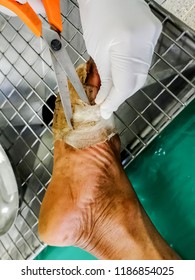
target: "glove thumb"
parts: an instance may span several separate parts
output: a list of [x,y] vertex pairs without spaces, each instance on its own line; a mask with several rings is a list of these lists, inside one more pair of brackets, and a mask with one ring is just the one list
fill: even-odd
[[109,94],[113,85],[111,74],[111,72],[110,61],[106,59],[101,59],[97,61],[95,61],[96,63],[97,69],[100,76],[101,84],[101,86],[97,96],[95,100],[95,103],[99,105],[99,104],[103,103]]
[[[140,75],[135,75],[129,79],[131,86],[129,86],[125,92],[118,90],[113,86],[111,89],[109,94],[102,104],[101,103],[100,110],[101,116],[105,119],[109,119],[114,111],[117,111],[118,107],[129,97],[132,95],[143,86],[146,80],[147,76],[146,74],[138,74]],[[121,81],[123,81],[123,80],[121,77]],[[126,78],[124,81],[125,82],[126,82]]]

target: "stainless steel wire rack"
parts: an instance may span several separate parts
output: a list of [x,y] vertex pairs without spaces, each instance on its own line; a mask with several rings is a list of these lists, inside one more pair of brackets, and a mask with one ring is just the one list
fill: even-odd
[[[33,259],[46,245],[40,242],[37,232],[39,209],[48,184],[51,177],[53,157],[53,142],[51,126],[43,120],[43,107],[53,114],[51,107],[47,101],[49,97],[56,95],[58,89],[52,68],[49,52],[41,38],[34,37],[25,25],[17,17],[13,18],[0,14],[0,142],[9,156],[18,179],[18,184],[21,194],[21,200],[20,207],[16,222],[8,233],[0,237],[0,259]],[[116,122],[122,143],[121,154],[123,166],[125,167],[163,130],[195,97],[195,34],[181,23],[172,17],[153,1],[147,1],[155,15],[159,18],[163,25],[163,31],[156,47],[151,68],[145,86],[125,102],[121,106],[116,113]],[[78,6],[76,1],[70,0],[63,0],[61,3],[63,23],[63,30],[62,37],[66,45],[67,50],[75,66],[87,60],[88,56],[83,39]]]

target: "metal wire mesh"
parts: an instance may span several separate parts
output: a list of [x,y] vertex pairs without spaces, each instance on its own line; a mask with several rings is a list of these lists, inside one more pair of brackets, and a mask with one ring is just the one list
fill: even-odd
[[[22,194],[21,206],[14,227],[5,235],[0,237],[0,259],[26,259],[33,258],[45,245],[40,242],[37,232],[39,209],[47,186],[51,177],[53,154],[53,143],[51,127],[43,122],[42,111],[43,105],[52,112],[46,102],[49,97],[57,93],[57,87],[54,73],[51,67],[51,61],[49,53],[42,39],[34,37],[19,19],[0,15],[0,141],[10,158],[18,179],[18,184]],[[121,154],[123,166],[127,166],[195,97],[195,37],[189,30],[178,23],[151,1],[147,1],[153,11],[163,24],[163,31],[155,52],[151,68],[145,86],[132,97],[122,104],[116,114],[116,121],[122,144]],[[77,2],[70,0],[63,0],[61,4],[64,29],[62,35],[67,50],[72,60],[76,66],[85,61],[88,57],[83,39],[78,7]]]

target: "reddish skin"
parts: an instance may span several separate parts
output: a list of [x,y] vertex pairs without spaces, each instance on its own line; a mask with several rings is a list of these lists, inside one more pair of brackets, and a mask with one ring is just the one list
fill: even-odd
[[[90,85],[99,89],[101,85],[101,82],[100,77],[95,64],[93,60],[90,57],[90,59],[87,63],[87,70],[88,76],[87,74],[86,84],[89,85]],[[95,99],[96,95],[94,98]]]
[[95,99],[98,92],[100,88],[101,84],[101,82],[100,77],[95,64],[93,60],[92,61],[91,57],[87,63],[87,78],[85,84],[87,86],[87,90],[86,91],[91,105],[95,105]]
[[[111,140],[85,149],[75,149],[60,140],[56,141],[54,145],[54,164],[52,178],[42,204],[40,213],[39,224],[39,233],[41,240],[50,245],[57,246],[76,246],[86,250],[101,259],[179,259],[179,257],[166,243],[155,229],[142,207],[120,163],[120,141],[118,136],[114,136]],[[95,76],[87,81],[98,86],[99,80],[96,70],[91,72]]]

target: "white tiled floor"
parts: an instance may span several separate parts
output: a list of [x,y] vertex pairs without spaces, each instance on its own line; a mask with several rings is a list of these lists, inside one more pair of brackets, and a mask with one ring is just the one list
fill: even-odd
[[194,5],[186,15],[183,19],[184,22],[188,25],[194,30],[195,30],[195,3]]
[[181,20],[189,26],[194,30],[195,30],[195,0],[156,0],[156,2],[157,2],[163,6],[163,7]]

